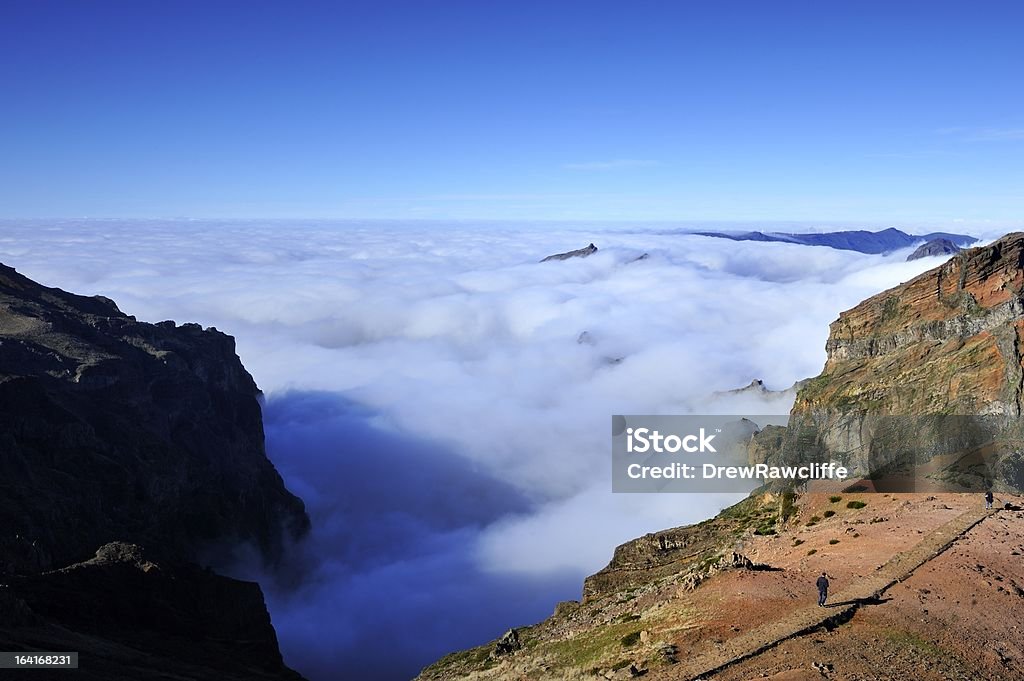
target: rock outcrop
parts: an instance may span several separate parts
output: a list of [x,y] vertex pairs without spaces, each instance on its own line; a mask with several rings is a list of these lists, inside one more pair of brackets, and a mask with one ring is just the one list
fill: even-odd
[[103,543],[127,540],[176,557],[196,558],[205,548],[227,542],[250,542],[273,560],[285,538],[303,533],[309,524],[301,500],[289,493],[265,453],[258,387],[238,359],[231,336],[193,324],[143,323],[121,312],[110,299],[82,297],[40,285],[0,264],[0,487],[0,541],[9,571],[18,571],[13,563],[27,560],[27,570],[64,565],[87,558]]
[[199,681],[227,679],[302,679],[284,665],[259,586],[214,574],[193,565],[152,560],[140,546],[114,542],[100,548],[92,559],[54,571],[10,578],[0,589],[4,613],[15,612],[15,617],[0,616],[0,645],[6,650],[72,650],[80,653],[79,669],[70,674],[86,679],[150,679],[187,678]]
[[557,260],[566,260],[572,258],[578,257],[582,258],[587,257],[598,251],[598,248],[591,242],[587,247],[567,252],[555,254],[546,257],[541,260],[540,263]]
[[910,261],[926,257],[930,257],[944,255],[952,255],[960,252],[963,249],[955,243],[945,238],[939,238],[928,241],[920,246],[906,258]]

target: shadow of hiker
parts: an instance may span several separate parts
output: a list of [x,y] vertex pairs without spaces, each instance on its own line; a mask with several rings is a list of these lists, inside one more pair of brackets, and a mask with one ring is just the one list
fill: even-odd
[[842,607],[852,605],[864,606],[869,605],[878,605],[886,603],[894,599],[890,598],[881,598],[877,596],[871,596],[869,597],[854,599],[841,602],[828,603],[825,607]]

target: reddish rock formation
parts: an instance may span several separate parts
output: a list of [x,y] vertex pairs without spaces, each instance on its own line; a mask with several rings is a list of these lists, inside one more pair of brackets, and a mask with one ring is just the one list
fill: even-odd
[[997,413],[1018,416],[1021,412],[1021,375],[1020,333],[1024,325],[1024,234],[1015,232],[988,246],[963,251],[944,264],[894,288],[867,299],[832,322],[826,347],[828,358],[822,374],[802,385],[793,413],[849,407],[881,414],[906,414],[931,413],[978,414]]

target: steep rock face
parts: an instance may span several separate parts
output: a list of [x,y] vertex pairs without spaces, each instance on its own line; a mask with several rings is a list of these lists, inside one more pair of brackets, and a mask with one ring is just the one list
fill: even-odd
[[[900,418],[899,442],[916,442],[920,450],[940,455],[994,436],[1006,441],[1018,441],[1022,435],[1019,419],[1024,401],[1024,374],[1021,351],[1021,333],[1024,328],[1024,234],[1013,233],[988,246],[963,251],[940,266],[901,285],[870,298],[842,314],[831,326],[826,348],[828,356],[823,372],[800,387],[791,416],[791,427],[814,424],[824,446],[832,454],[860,453],[848,460],[860,474],[866,474],[879,448],[880,432]],[[1010,468],[1018,467],[1020,452],[1009,450],[999,455]]]
[[0,550],[0,572],[29,572],[82,560],[108,541],[131,541],[175,557],[195,558],[207,545],[250,541],[273,559],[285,536],[300,534],[309,526],[302,502],[287,491],[264,450],[259,390],[236,356],[232,337],[194,324],[142,323],[119,311],[110,299],[82,297],[42,286],[0,264]]
[[258,547],[269,561],[278,557],[287,538],[300,536],[310,525],[301,501],[287,491],[264,450],[259,390],[236,356],[232,337],[194,324],[145,324],[120,312],[111,300],[78,296],[42,286],[0,264],[0,650],[79,651],[81,667],[74,676],[99,681],[183,678],[209,680],[302,679],[283,663],[259,585],[226,578],[190,563],[210,550],[242,542]]
[[987,247],[971,249],[904,284],[867,299],[832,322],[826,347],[828,358],[822,374],[806,383],[799,392],[794,412],[851,404],[872,407],[873,412],[890,414],[936,412],[969,414],[998,413],[1020,415],[1021,401],[1019,334],[1024,324],[1024,234],[1011,234]]

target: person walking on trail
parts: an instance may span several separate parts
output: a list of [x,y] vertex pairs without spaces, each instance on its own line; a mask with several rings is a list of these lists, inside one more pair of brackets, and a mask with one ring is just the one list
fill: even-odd
[[822,572],[816,582],[819,595],[818,604],[819,607],[824,607],[828,596],[829,580],[826,573]]
[[986,505],[986,509],[990,509],[993,508],[993,504],[994,498],[993,493],[991,489],[986,491],[985,497]]

